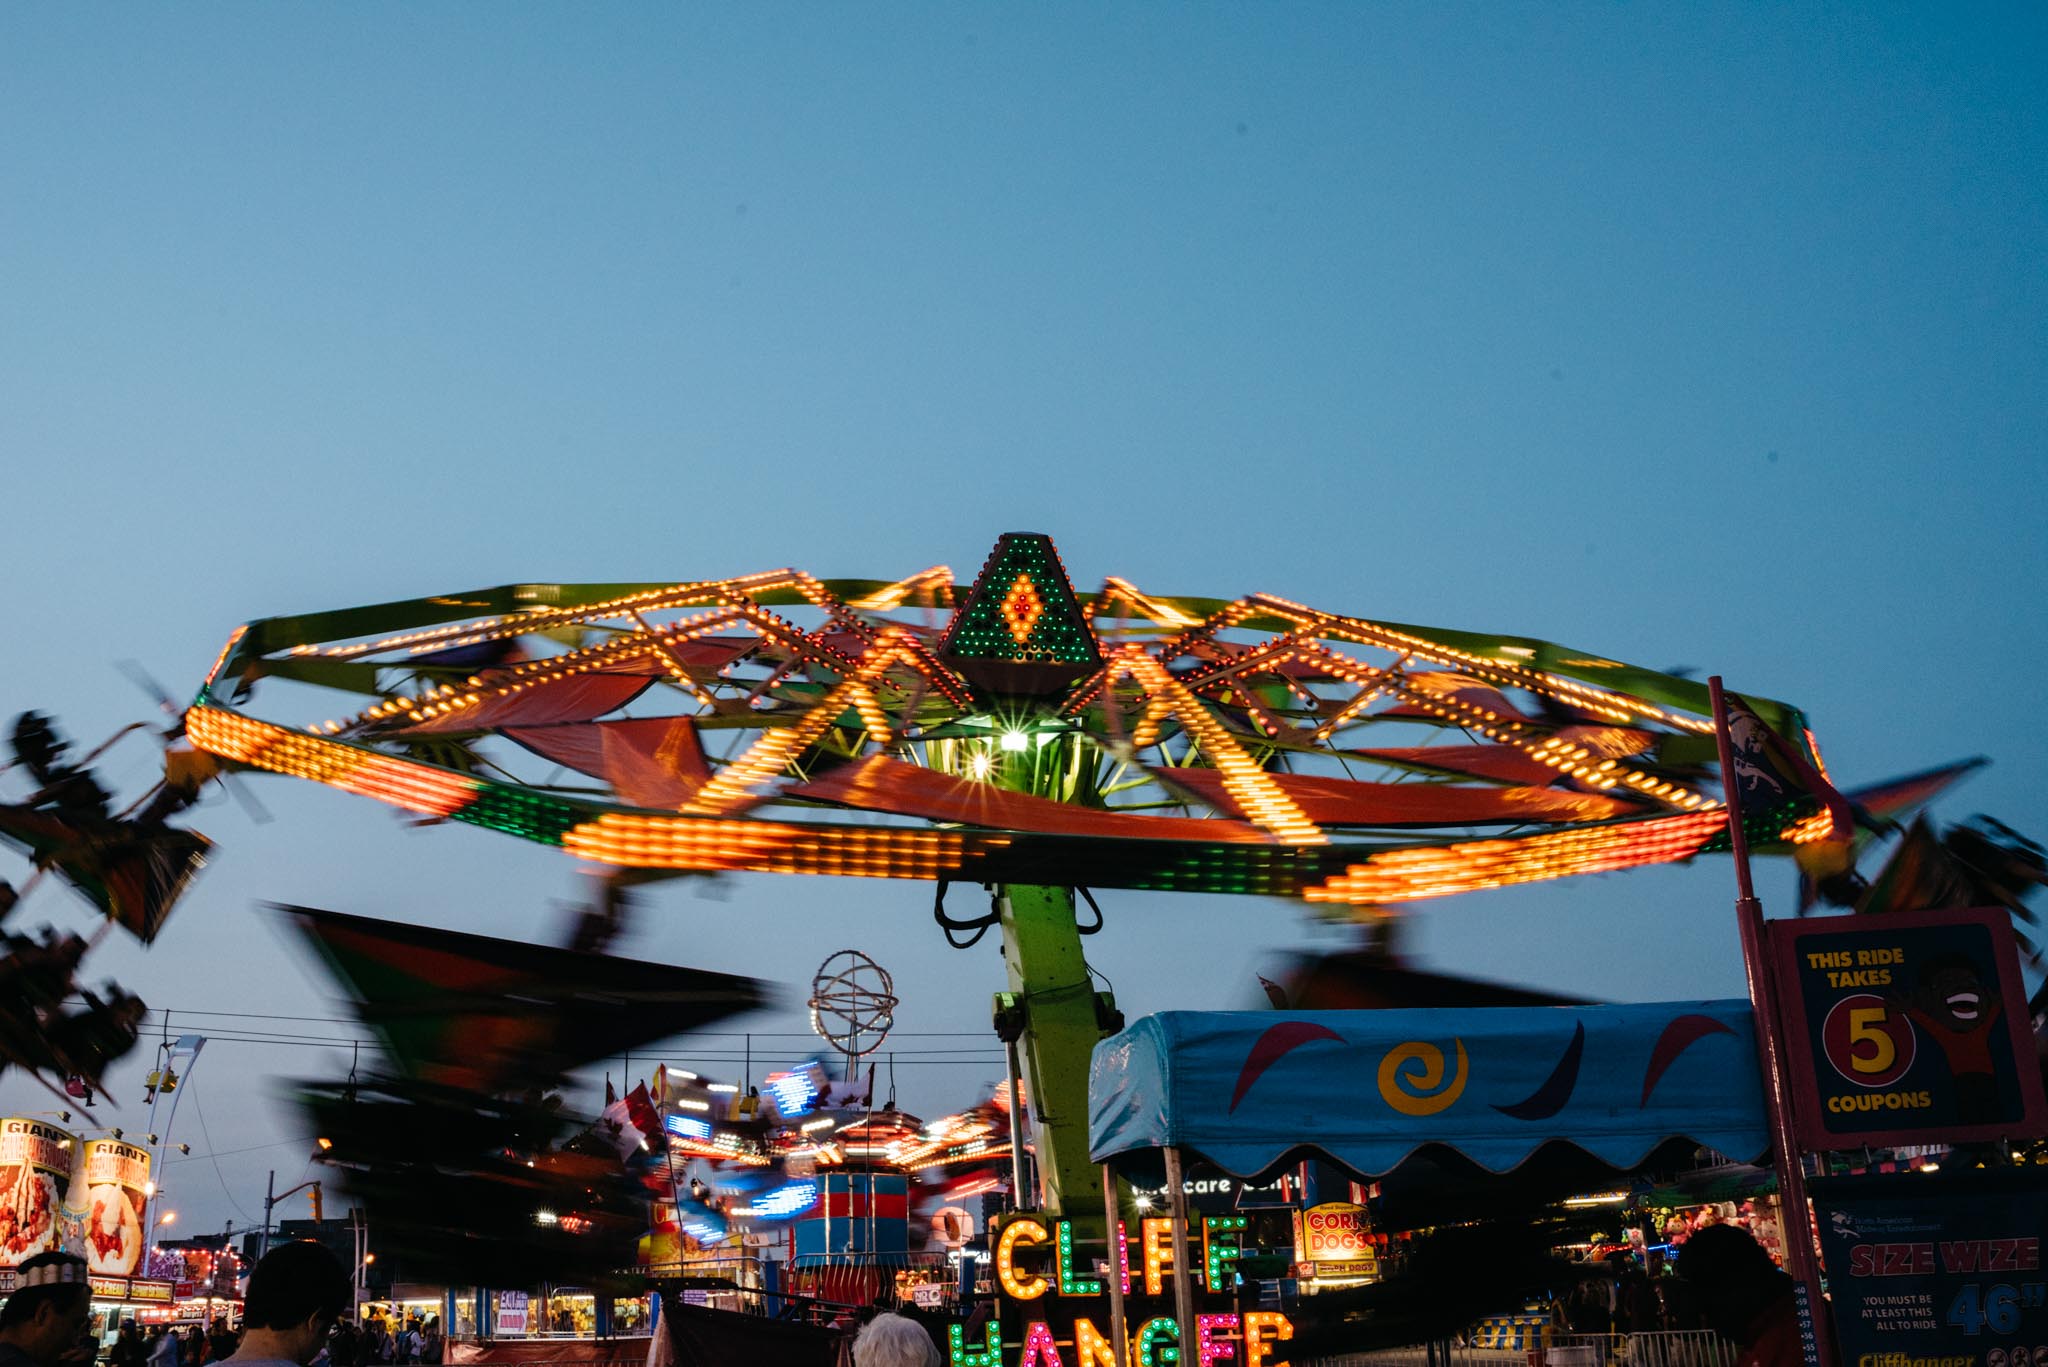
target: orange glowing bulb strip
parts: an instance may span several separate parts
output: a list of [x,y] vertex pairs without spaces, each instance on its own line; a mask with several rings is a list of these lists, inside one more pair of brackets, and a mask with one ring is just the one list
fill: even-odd
[[342,743],[325,740],[208,706],[195,706],[186,713],[187,734],[198,748],[231,760],[323,783],[428,816],[446,817],[466,806],[480,790],[480,784],[467,777]]
[[872,642],[876,633],[876,627],[853,612],[847,604],[828,591],[822,583],[806,572],[799,570],[789,570],[792,583],[803,598],[814,607],[821,609],[833,620],[865,642]]
[[[489,677],[495,682],[486,687],[484,675],[471,676],[466,683],[471,688],[483,687],[482,698],[517,691],[531,682],[550,682],[576,674],[600,671],[647,655],[666,654],[662,646],[692,640],[740,620],[736,612],[722,608],[645,631],[635,631],[607,641],[538,660],[528,661],[492,670]],[[400,695],[365,710],[357,720],[376,722],[432,703],[437,695],[451,690],[453,686],[426,690],[414,699]]]
[[1306,901],[1380,904],[1414,900],[1586,873],[1604,872],[1675,861],[1697,852],[1727,823],[1721,812],[1698,812],[1621,825],[1583,828],[1521,838],[1460,842],[1448,846],[1385,851],[1304,892]]
[[1148,724],[1169,711],[1196,739],[1221,777],[1226,791],[1245,816],[1287,844],[1327,844],[1328,836],[1299,808],[1189,690],[1170,674],[1164,665],[1133,644],[1114,654],[1108,666],[1112,674],[1129,676],[1151,695],[1147,710]]
[[221,671],[237,644],[241,641],[248,631],[248,626],[245,624],[236,628],[231,633],[204,679],[203,687],[210,687],[218,678]]
[[953,670],[940,661],[925,642],[914,635],[905,634],[900,637],[899,646],[906,663],[956,707],[966,711],[974,706],[974,696],[966,682]]
[[[1390,681],[1400,676],[1403,667],[1413,658],[1412,653],[1404,653],[1391,664],[1361,678],[1346,674],[1346,681],[1359,686],[1359,692],[1313,732],[1314,740],[1326,741],[1387,691]],[[1346,659],[1333,652],[1329,652],[1329,658]]]
[[[1215,613],[1190,629],[1151,649],[1153,657],[1163,665],[1168,665],[1185,653],[1192,644],[1233,626],[1254,611],[1249,600],[1240,599]],[[1105,669],[1093,678],[1076,687],[1060,709],[1061,715],[1069,716],[1077,715],[1095,700],[1111,682],[1109,670]]]
[[915,594],[924,592],[936,597],[941,590],[950,595],[953,585],[952,571],[946,565],[936,565],[858,599],[850,600],[848,606],[865,611],[888,611],[900,607]]
[[693,676],[670,641],[648,623],[637,610],[633,618],[650,644],[661,656],[669,674],[704,707],[709,708],[715,706],[715,699],[709,690]]
[[734,611],[766,636],[786,646],[807,660],[822,664],[835,673],[842,674],[851,672],[857,665],[853,658],[826,644],[816,635],[736,594],[719,594]]
[[1781,832],[1781,838],[1789,843],[1801,845],[1829,841],[1837,838],[1833,814],[1828,810],[1795,821]]
[[[1297,659],[1307,659],[1300,647],[1304,644],[1298,634],[1275,638],[1241,654],[1192,672],[1181,680],[1192,690],[1212,693],[1221,686],[1248,673],[1269,670],[1277,682],[1310,709],[1318,708],[1323,700],[1286,673],[1282,667]],[[1297,729],[1273,716],[1253,691],[1240,688],[1234,701],[1266,734],[1277,736]]]
[[1557,736],[1537,743],[1527,735],[1528,724],[1455,696],[1426,693],[1390,680],[1385,687],[1411,704],[1497,742],[1510,746],[1538,761],[1602,790],[1622,785],[1675,807],[1696,810],[1720,806],[1717,802],[1683,786],[1599,756],[1587,748]]
[[1460,667],[1495,684],[1504,684],[1567,700],[1576,706],[1621,723],[1641,717],[1702,734],[1712,732],[1712,721],[1666,710],[1640,698],[1588,686],[1570,678],[1465,651],[1365,620],[1328,614],[1270,595],[1258,594],[1251,600],[1257,607],[1283,617],[1320,636],[1349,640],[1397,652],[1411,652],[1422,659]]
[[1122,603],[1136,609],[1141,616],[1161,626],[1176,629],[1192,628],[1199,625],[1201,620],[1186,613],[1169,603],[1148,596],[1127,580],[1114,576],[1108,576],[1099,598],[1086,609],[1084,615],[1092,622],[1096,617],[1113,615],[1108,610],[1113,604]]
[[636,593],[575,607],[495,616],[390,636],[369,642],[326,647],[298,646],[291,653],[320,654],[332,658],[349,658],[403,648],[414,654],[626,616],[635,610],[648,612],[704,605],[725,596],[769,592],[786,588],[801,588],[792,570],[784,569],[720,580],[690,582]]
[[771,728],[700,789],[683,811],[700,815],[718,815],[752,801],[751,790],[785,772],[793,758],[814,743],[852,706],[872,728],[879,718],[881,734],[889,734],[887,722],[868,685],[905,656],[898,644],[906,635],[898,628],[888,628],[858,668],[827,692],[823,699],[804,713],[794,726]]
[[[752,820],[729,820],[608,813],[571,828],[563,837],[563,849],[582,859],[625,867],[819,874],[864,877],[932,879],[957,868],[970,848],[967,840],[955,832],[907,829],[812,826]],[[1002,836],[977,836],[976,846],[996,849],[1010,842]]]

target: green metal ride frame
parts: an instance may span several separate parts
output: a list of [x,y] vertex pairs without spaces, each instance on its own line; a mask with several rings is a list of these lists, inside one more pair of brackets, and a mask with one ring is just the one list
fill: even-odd
[[1114,1003],[1096,993],[1083,953],[1071,889],[1042,885],[1004,885],[996,895],[1010,992],[1024,1012],[1025,1086],[1049,1213],[1093,1229],[1103,1218],[1100,1170],[1091,1162],[1088,1150],[1088,1082],[1092,1052]]

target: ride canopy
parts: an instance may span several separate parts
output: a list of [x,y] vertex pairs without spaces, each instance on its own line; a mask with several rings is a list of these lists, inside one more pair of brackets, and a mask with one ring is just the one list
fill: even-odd
[[1366,1178],[1386,1174],[1424,1145],[1445,1145],[1495,1174],[1516,1168],[1546,1144],[1565,1141],[1619,1170],[1637,1166],[1664,1142],[1680,1136],[1740,1161],[1755,1160],[1769,1145],[1751,1009],[1745,1000],[1720,1000],[1600,1006],[1300,1012],[1165,1012],[1143,1018],[1095,1047],[1090,1081],[1090,1149],[1098,1163],[1176,1147],[1239,1178],[1255,1178],[1316,1153]]

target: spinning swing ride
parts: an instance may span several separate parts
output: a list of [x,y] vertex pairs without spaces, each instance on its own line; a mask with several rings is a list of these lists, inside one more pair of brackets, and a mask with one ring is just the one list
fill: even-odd
[[[1248,894],[1297,899],[1334,918],[1375,919],[1386,906],[1522,883],[1680,861],[1728,847],[1707,686],[1535,639],[1491,636],[1345,616],[1259,593],[1228,601],[1156,595],[1113,576],[1094,594],[1077,594],[1049,537],[1007,533],[964,593],[942,565],[896,581],[820,580],[795,569],[673,584],[516,585],[246,624],[231,635],[183,719],[192,746],[226,764],[307,778],[436,820],[468,822],[553,846],[635,882],[732,871],[936,881],[935,915],[956,945],[999,927],[1010,981],[995,1012],[999,1034],[1022,1043],[1048,1203],[1054,1214],[1101,1218],[1100,1178],[1086,1151],[1088,1052],[1120,1019],[1088,973],[1074,907],[1092,888]],[[1797,797],[1744,814],[1751,849],[1783,852],[1845,838],[1819,802]],[[245,703],[285,682],[365,700],[359,711],[319,719],[300,689],[298,714],[252,715]],[[1850,796],[1880,817],[1924,800],[1944,780],[1938,773]],[[1805,719],[1789,705],[1751,697],[1756,715],[1818,765]],[[945,906],[949,883],[986,885],[990,910],[963,918]]]

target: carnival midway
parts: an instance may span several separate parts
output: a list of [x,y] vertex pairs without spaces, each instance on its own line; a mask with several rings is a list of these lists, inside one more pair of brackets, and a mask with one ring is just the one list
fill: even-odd
[[[971,578],[938,566],[897,579],[821,580],[794,569],[661,584],[523,584],[249,622],[233,631],[187,703],[168,705],[162,782],[124,803],[46,715],[16,719],[0,833],[22,861],[7,885],[0,1058],[43,1086],[48,1108],[0,1122],[0,1349],[46,1366],[103,1351],[116,1367],[194,1367],[241,1352],[304,1362],[1195,1367],[1366,1364],[2048,1366],[2048,1104],[2043,1101],[2044,1004],[2022,975],[2042,850],[1994,820],[1940,827],[1922,809],[1981,760],[1865,783],[1830,774],[1804,712],[1749,680],[1691,679],[1545,641],[1385,622],[1269,596],[1182,597],[1112,576],[1083,593],[1047,535],[1006,533]],[[270,907],[380,1046],[343,1075],[290,1080],[319,1175],[266,1193],[255,1228],[184,1238],[155,1184],[208,1036],[174,1032],[125,990],[85,986],[87,958],[111,930],[151,942],[211,850],[189,810],[213,784],[257,787],[276,774],[561,850],[602,876],[562,944],[532,944],[295,904]],[[1004,1062],[948,1115],[921,1118],[896,1104],[892,1028],[916,988],[892,976],[888,943],[817,944],[811,981],[785,984],[611,953],[650,886],[709,873],[894,880],[957,949],[1000,943],[987,1040]],[[1724,868],[1749,991],[1742,999],[1599,1003],[1423,970],[1400,952],[1401,909],[1507,886],[1699,860]],[[1294,961],[1257,1010],[1125,1014],[1086,956],[1125,891],[1276,898],[1361,929],[1355,948]],[[100,1123],[106,1069],[137,1050],[155,1052],[139,1122]],[[107,918],[93,938],[29,929],[23,902],[67,888]],[[813,1037],[756,1041],[736,1024],[784,992],[807,1005]],[[1751,863],[1796,862],[1802,915],[1764,918]]]

